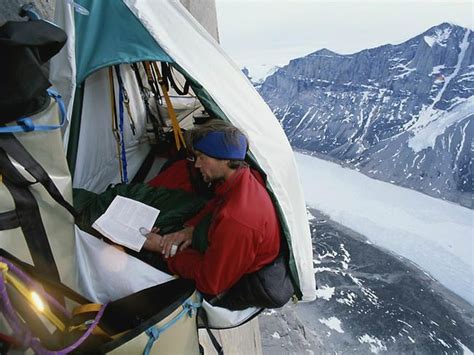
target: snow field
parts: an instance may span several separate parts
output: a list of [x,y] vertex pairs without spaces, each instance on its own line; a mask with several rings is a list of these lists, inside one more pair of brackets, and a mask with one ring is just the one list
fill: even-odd
[[295,153],[306,201],[308,205],[321,211],[338,223],[344,225],[365,236],[372,242],[412,261],[449,289],[474,305],[474,211],[449,202],[433,198],[415,191],[372,179],[360,173],[323,160],[301,154]]

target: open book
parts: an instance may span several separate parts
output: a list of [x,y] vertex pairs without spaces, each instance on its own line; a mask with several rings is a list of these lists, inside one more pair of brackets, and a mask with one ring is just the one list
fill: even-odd
[[146,241],[146,237],[139,232],[142,227],[147,230],[151,230],[159,214],[159,210],[134,200],[117,195],[103,215],[102,215],[93,223],[92,227],[111,240],[116,243],[122,245],[138,252]]

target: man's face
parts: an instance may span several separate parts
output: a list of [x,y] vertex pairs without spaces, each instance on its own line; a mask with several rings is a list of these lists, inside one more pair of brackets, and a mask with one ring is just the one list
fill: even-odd
[[228,160],[221,160],[210,157],[201,152],[197,151],[195,153],[195,167],[199,169],[205,182],[216,182],[221,180],[225,180],[228,176],[230,170],[231,170],[228,166]]

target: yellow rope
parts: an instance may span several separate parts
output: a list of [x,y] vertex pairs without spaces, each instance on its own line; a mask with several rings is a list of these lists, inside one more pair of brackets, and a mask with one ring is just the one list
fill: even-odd
[[75,307],[72,313],[74,317],[75,316],[79,314],[93,312],[99,312],[102,307],[102,304],[88,303],[90,304],[86,304]]
[[186,145],[183,134],[178,121],[167,90],[159,70],[156,62],[153,62],[153,67],[158,78],[159,83],[161,88],[166,102],[168,113],[172,123],[176,147],[179,152],[181,146],[181,142],[184,148]]

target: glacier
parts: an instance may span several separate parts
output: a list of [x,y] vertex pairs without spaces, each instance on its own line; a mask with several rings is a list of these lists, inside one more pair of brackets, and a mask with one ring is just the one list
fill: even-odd
[[324,160],[295,152],[296,159],[307,204],[311,207],[321,211],[337,222],[365,236],[373,243],[411,261],[446,287],[474,306],[474,211],[450,202],[428,196],[419,192],[370,178],[361,173]]

